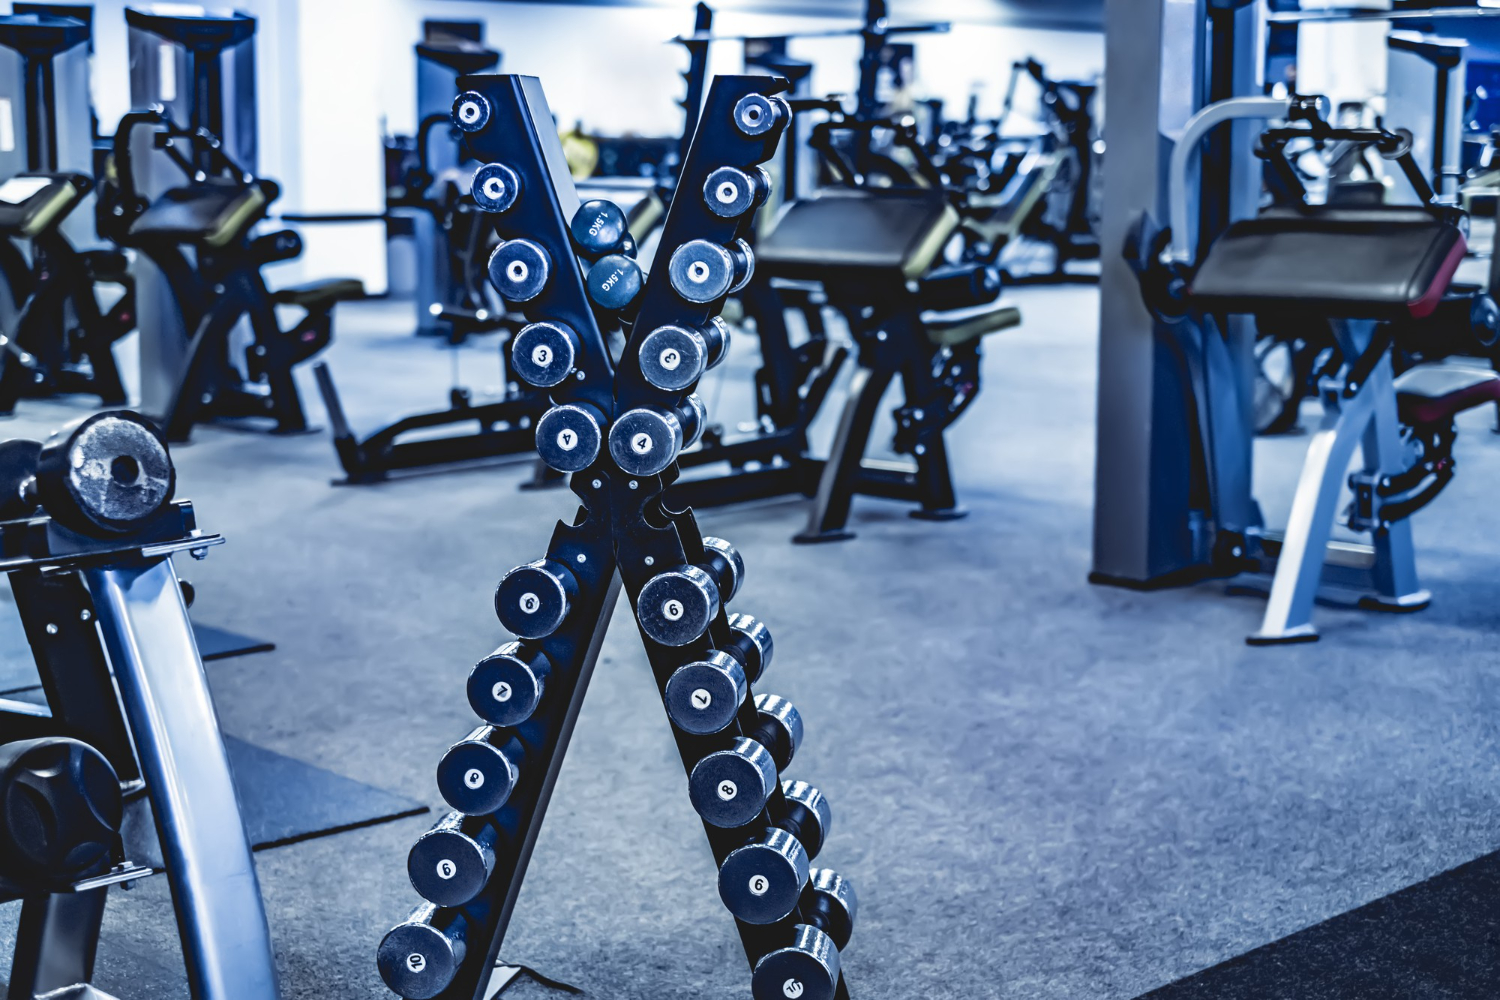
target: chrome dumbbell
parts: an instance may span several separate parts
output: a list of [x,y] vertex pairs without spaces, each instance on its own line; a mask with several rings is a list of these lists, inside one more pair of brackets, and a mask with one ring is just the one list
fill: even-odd
[[729,330],[722,318],[716,316],[702,327],[667,324],[653,330],[642,339],[638,356],[642,375],[649,384],[665,391],[680,391],[689,388],[709,369],[717,365],[727,353]]
[[659,573],[643,586],[637,599],[637,616],[643,632],[655,642],[674,647],[686,645],[701,636],[718,614],[722,604],[732,599],[737,592],[744,576],[744,564],[734,547],[722,539],[707,536],[703,539],[706,558],[702,564],[681,566]]
[[618,417],[609,431],[610,455],[622,470],[631,476],[653,476],[665,471],[677,458],[681,451],[697,442],[707,422],[706,410],[698,396],[694,393],[680,406],[674,408],[642,407],[630,410]]
[[830,832],[832,817],[828,802],[817,789],[805,782],[788,780],[782,782],[785,813],[775,819],[774,825],[727,856],[719,870],[719,893],[726,907],[741,921],[760,925],[776,923],[793,912],[809,879],[810,863],[818,855]]
[[508,729],[486,725],[478,727],[444,753],[437,766],[437,782],[440,793],[451,808],[470,816],[490,815],[503,807],[519,783],[525,752],[523,745]]
[[799,906],[804,921],[793,925],[791,942],[761,957],[756,964],[752,978],[752,992],[755,1000],[835,1000],[840,976],[840,953],[851,937],[857,910],[857,900],[852,884],[830,869],[813,869]]

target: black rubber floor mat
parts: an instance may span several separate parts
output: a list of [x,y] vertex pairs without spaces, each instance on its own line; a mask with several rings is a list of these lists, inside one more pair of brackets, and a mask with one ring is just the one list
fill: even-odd
[[247,833],[255,850],[286,845],[427,812],[428,806],[226,735],[225,744],[233,771]]
[[1144,995],[1140,1000],[1452,1000],[1500,997],[1500,854],[1490,854]]

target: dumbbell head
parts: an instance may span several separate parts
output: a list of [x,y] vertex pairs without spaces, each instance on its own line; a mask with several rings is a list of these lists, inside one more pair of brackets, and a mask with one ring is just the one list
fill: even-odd
[[851,937],[857,913],[857,898],[852,884],[832,869],[816,868],[811,871],[800,905],[804,917],[824,930],[840,950],[846,947]]
[[654,387],[668,391],[680,391],[694,384],[709,367],[711,354],[709,345],[700,331],[686,326],[671,324],[653,329],[641,342],[639,350],[639,362],[643,378]]
[[502,163],[489,163],[477,168],[470,186],[470,193],[480,210],[491,213],[502,213],[508,211],[515,203],[520,193],[520,178],[512,168]]
[[812,860],[817,858],[831,831],[832,817],[830,804],[818,789],[804,781],[787,779],[782,782],[783,797],[786,811],[783,816],[775,817],[776,824],[796,836]]
[[607,255],[622,252],[625,237],[629,234],[627,216],[614,202],[601,199],[593,199],[582,203],[572,218],[569,229],[572,240],[581,255],[591,260]]
[[[616,419],[609,432],[610,455],[622,470],[633,476],[658,475],[669,467],[687,443],[688,432],[680,413],[655,407],[642,407],[627,411]],[[695,425],[701,421],[692,420]]]
[[755,705],[758,717],[756,735],[772,754],[779,768],[787,768],[803,740],[803,723],[799,712],[791,702],[777,695],[763,693],[755,696]]
[[752,93],[742,98],[737,102],[733,111],[734,122],[740,131],[747,136],[757,137],[768,133],[783,126],[790,116],[788,106],[781,99]]
[[627,311],[639,295],[644,285],[644,278],[640,265],[634,260],[622,254],[614,253],[601,258],[591,266],[586,277],[586,287],[590,300],[603,309],[613,312]]
[[672,253],[668,266],[668,275],[672,286],[679,296],[690,302],[704,304],[716,301],[744,286],[753,272],[753,255],[740,239],[730,248],[707,240],[695,239],[681,245]]
[[466,954],[467,923],[461,913],[439,910],[431,904],[424,904],[412,913],[408,920],[389,931],[378,948],[377,965],[383,981],[392,991],[409,1000],[430,1000],[452,983]]
[[733,599],[741,587],[745,574],[745,568],[743,559],[734,546],[724,539],[713,536],[704,536],[702,540],[711,568],[718,578],[720,599],[721,603],[727,603]]
[[700,567],[688,565],[662,572],[651,579],[642,587],[637,600],[637,615],[643,632],[655,642],[672,647],[684,646],[702,636],[719,612],[718,586],[709,573]]
[[57,431],[41,448],[38,459],[36,482],[38,496],[45,513],[72,530],[97,538],[129,533],[152,521],[169,506],[175,489],[175,472],[164,439],[154,425],[135,412],[121,410],[98,413]]
[[20,879],[72,880],[108,868],[113,848],[118,844],[123,814],[123,800],[117,776],[107,759],[93,747],[74,738],[50,737],[0,745],[0,870]]
[[504,627],[522,639],[542,639],[554,633],[563,623],[577,594],[577,580],[568,569],[555,561],[544,559],[517,567],[506,574],[497,586],[494,600],[497,617]]
[[492,114],[490,105],[486,98],[474,91],[467,91],[458,95],[453,104],[452,119],[460,130],[471,133],[479,131],[487,125]]
[[803,924],[796,924],[791,944],[764,955],[756,964],[752,977],[752,994],[755,1000],[835,1000],[840,974],[840,956],[832,938],[818,928]]
[[564,473],[573,473],[585,469],[597,459],[603,443],[605,418],[592,405],[581,403],[570,403],[552,407],[538,420],[536,431],[536,445],[539,457],[551,468]]
[[492,253],[487,266],[491,283],[504,299],[514,302],[526,302],[539,296],[550,280],[552,263],[546,249],[530,239],[516,239],[503,242]]
[[732,655],[715,649],[703,659],[682,666],[671,675],[665,688],[664,701],[669,718],[678,729],[694,735],[706,735],[722,731],[733,722],[748,690],[748,685],[742,665]]
[[729,166],[723,166],[712,171],[705,182],[703,193],[705,203],[711,212],[723,218],[738,218],[757,207],[764,199],[769,189],[769,181],[763,168],[757,167],[748,172]]
[[449,748],[440,760],[437,769],[437,784],[441,794],[450,807],[467,815],[478,816],[494,813],[504,806],[519,780],[522,749],[518,741],[491,727],[483,725]]
[[785,918],[794,911],[809,877],[809,855],[797,838],[785,830],[772,828],[751,843],[732,851],[720,867],[718,881],[719,893],[724,904],[736,918],[747,923],[762,925],[775,923]]
[[744,668],[747,679],[752,684],[758,683],[773,659],[774,645],[770,631],[764,623],[746,613],[729,614],[727,621],[733,639],[727,650],[738,659]]
[[753,822],[761,813],[775,788],[777,777],[776,765],[769,752],[756,741],[740,737],[735,739],[731,748],[708,754],[695,764],[689,776],[690,799],[699,816],[711,826],[729,829],[741,827]]
[[36,441],[16,438],[0,442],[0,520],[12,520],[31,516],[36,513],[38,505],[36,494],[36,475],[42,445]]
[[478,716],[491,725],[502,726],[516,726],[530,718],[540,703],[550,671],[550,663],[542,651],[527,652],[520,643],[512,642],[503,645],[479,662],[472,670],[467,683],[467,693],[470,705]]
[[[441,906],[462,906],[476,898],[488,882],[495,863],[495,828],[483,820],[467,819],[461,813],[451,813],[417,840],[408,854],[408,875],[413,886],[424,899]],[[479,829],[472,835],[464,829],[478,825]]]
[[540,321],[524,325],[516,334],[511,343],[511,367],[521,379],[535,387],[548,388],[561,384],[573,371],[580,353],[580,346],[577,334],[566,324],[555,321]]

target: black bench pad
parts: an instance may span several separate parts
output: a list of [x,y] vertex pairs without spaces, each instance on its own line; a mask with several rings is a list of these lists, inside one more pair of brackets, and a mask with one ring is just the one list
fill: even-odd
[[93,184],[84,174],[25,172],[0,185],[0,191],[5,197],[0,203],[0,231],[30,238],[50,228],[68,215],[79,203]]
[[1416,366],[1397,377],[1395,386],[1400,417],[1407,424],[1445,424],[1460,412],[1489,403],[1500,402],[1500,376],[1492,371],[1452,365],[1429,364]]
[[1193,279],[1190,292],[1193,305],[1203,311],[1258,314],[1295,311],[1300,315],[1342,319],[1394,320],[1426,317],[1436,308],[1467,248],[1459,227],[1439,220],[1420,208],[1373,206],[1358,208],[1271,209],[1256,218],[1235,223],[1213,244]]
[[280,289],[272,294],[272,300],[277,304],[298,306],[309,309],[316,309],[338,302],[365,297],[364,285],[357,279],[328,279]]
[[264,215],[277,190],[271,182],[256,182],[247,186],[206,184],[168,190],[148,207],[130,226],[129,235],[133,241],[165,241],[188,243],[202,243],[215,247],[226,245]]
[[936,345],[952,347],[978,339],[988,334],[1020,325],[1022,317],[1019,308],[997,302],[993,302],[960,309],[938,312],[925,312],[920,315],[929,341]]
[[919,277],[928,271],[959,222],[957,213],[942,192],[912,191],[834,191],[787,206],[773,230],[759,241],[755,249],[757,270],[770,276],[808,279],[851,278],[905,282]]

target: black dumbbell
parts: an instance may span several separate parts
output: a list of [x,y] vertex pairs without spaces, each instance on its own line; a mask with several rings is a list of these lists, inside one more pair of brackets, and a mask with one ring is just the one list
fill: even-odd
[[735,917],[747,923],[764,925],[779,922],[794,911],[809,879],[810,863],[822,849],[831,827],[831,811],[826,800],[818,790],[804,781],[782,781],[786,813],[754,840],[731,852],[720,867],[719,890],[722,901]]
[[695,239],[681,245],[672,253],[668,266],[668,275],[672,286],[679,296],[690,302],[701,304],[711,303],[743,288],[753,275],[754,257],[749,245],[739,239],[728,247],[707,240]]
[[693,807],[706,824],[720,828],[731,829],[747,826],[760,816],[776,787],[777,777],[776,761],[762,744],[752,739],[737,736],[729,748],[708,754],[695,764],[689,775],[689,794]]
[[716,169],[709,174],[703,189],[703,196],[707,206],[714,214],[727,219],[739,218],[763,203],[769,192],[771,184],[769,176],[763,167],[754,167],[748,172],[734,167],[724,166]]
[[520,194],[520,178],[512,168],[502,163],[488,163],[478,168],[472,178],[470,192],[476,204],[481,210],[491,213],[504,213],[514,205]]
[[551,407],[538,421],[536,429],[536,445],[539,457],[550,467],[562,473],[579,472],[591,465],[598,457],[603,444],[606,419],[598,409],[588,403],[569,403]]
[[413,886],[424,899],[441,906],[462,906],[475,899],[487,884],[495,864],[495,847],[499,831],[487,817],[470,817],[458,812],[448,814],[415,842],[408,855],[408,875]]
[[748,691],[748,683],[742,663],[728,652],[714,650],[702,659],[683,665],[670,676],[664,691],[664,700],[667,713],[673,724],[685,732],[695,735],[707,735],[722,731],[734,721]]
[[758,720],[756,729],[749,735],[769,750],[779,769],[784,770],[789,766],[802,742],[804,733],[803,722],[799,712],[789,700],[773,694],[763,693],[755,696],[755,706]]
[[460,130],[471,133],[482,130],[488,123],[492,115],[490,104],[484,96],[474,91],[465,91],[457,96],[452,107],[452,119]]
[[492,726],[516,726],[530,718],[540,703],[551,668],[550,661],[540,650],[529,651],[516,641],[502,645],[475,665],[468,679],[467,692],[469,703],[477,715]]
[[641,267],[635,260],[621,253],[614,253],[602,257],[591,266],[586,277],[586,287],[590,300],[602,309],[617,313],[627,312],[638,297],[644,286],[644,277]]
[[734,548],[721,539],[704,538],[706,558],[701,565],[680,566],[657,574],[642,587],[637,599],[637,615],[643,632],[651,639],[663,645],[675,647],[686,645],[702,635],[719,612],[721,604],[733,598],[744,575],[743,563]]
[[460,910],[442,910],[430,903],[424,903],[412,912],[408,919],[388,932],[382,940],[377,952],[377,965],[383,981],[392,991],[408,1000],[431,1000],[452,983],[466,954],[468,923]]
[[101,872],[109,867],[123,819],[123,799],[117,775],[108,760],[94,747],[73,738],[51,737],[0,744],[0,871],[20,881],[69,881]]
[[709,323],[697,328],[674,324],[664,325],[653,330],[642,339],[639,350],[639,362],[643,377],[654,387],[668,391],[680,391],[688,388],[708,370],[718,364],[727,352],[728,328],[722,319],[716,316]]
[[623,253],[625,239],[629,236],[628,221],[624,212],[615,203],[602,199],[593,199],[582,203],[572,218],[569,228],[571,238],[580,255],[592,261],[609,254]]
[[494,601],[497,617],[504,627],[522,639],[541,639],[551,635],[563,624],[578,593],[577,580],[568,568],[550,559],[542,559],[515,568],[507,573],[497,586]]
[[511,343],[511,367],[524,382],[539,388],[549,388],[561,384],[573,372],[581,351],[580,341],[575,331],[569,325],[556,321],[540,321],[525,325],[516,334]]
[[539,296],[550,280],[552,265],[548,252],[540,244],[528,239],[516,239],[503,242],[491,254],[488,264],[488,272],[492,284],[502,297],[513,302],[527,302]]
[[799,905],[804,922],[793,925],[791,942],[765,955],[756,964],[752,978],[752,992],[755,1000],[834,1000],[840,979],[840,950],[848,945],[857,912],[857,899],[851,884],[831,869],[813,869]]
[[0,520],[20,519],[36,514],[39,506],[36,484],[36,478],[41,448],[40,442],[15,438],[0,442]]
[[149,420],[130,410],[102,412],[73,423],[53,434],[39,451],[36,478],[37,497],[44,512],[69,529],[94,537],[111,537],[137,530],[160,515],[170,504],[175,488],[175,472],[164,437]]
[[707,422],[707,414],[700,398],[692,393],[680,406],[669,409],[661,407],[641,407],[627,411],[616,419],[609,432],[609,453],[621,469],[631,476],[652,476],[663,472],[675,461],[682,450],[698,442]]
[[738,129],[747,136],[758,137],[784,127],[791,116],[790,108],[780,97],[768,97],[758,94],[751,94],[742,98],[737,102],[733,111],[733,119]]
[[519,740],[507,729],[485,725],[477,728],[445,752],[437,767],[437,783],[441,794],[450,807],[471,816],[492,814],[503,807],[517,785],[525,752]]
[[770,631],[764,623],[746,613],[734,613],[729,615],[727,621],[732,637],[730,643],[723,649],[738,659],[750,684],[758,683],[773,659],[774,645]]

